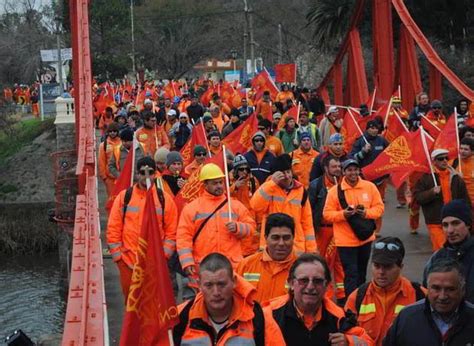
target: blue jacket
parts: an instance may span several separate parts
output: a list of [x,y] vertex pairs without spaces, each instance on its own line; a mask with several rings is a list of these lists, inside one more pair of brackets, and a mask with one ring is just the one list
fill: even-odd
[[271,174],[271,169],[274,159],[275,161],[275,156],[271,152],[266,149],[266,151],[260,163],[258,163],[257,157],[253,149],[252,149],[245,153],[244,156],[248,163],[252,174],[259,182],[261,186]]

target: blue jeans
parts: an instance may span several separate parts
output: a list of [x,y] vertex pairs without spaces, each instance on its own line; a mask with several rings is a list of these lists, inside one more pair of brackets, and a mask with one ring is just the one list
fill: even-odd
[[370,242],[358,247],[337,247],[337,248],[344,272],[344,285],[346,297],[366,281],[366,273],[371,251],[371,246],[372,242]]

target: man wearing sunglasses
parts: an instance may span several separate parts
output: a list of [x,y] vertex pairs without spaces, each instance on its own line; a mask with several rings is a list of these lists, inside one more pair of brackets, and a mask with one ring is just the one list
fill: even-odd
[[266,139],[265,134],[261,131],[257,131],[252,137],[252,148],[244,154],[244,156],[248,163],[250,167],[252,173],[254,177],[258,179],[259,184],[263,184],[271,173],[271,167],[276,157],[265,147],[266,143]]
[[382,345],[382,341],[396,316],[405,306],[410,305],[424,298],[427,291],[417,283],[413,283],[401,275],[405,251],[404,246],[400,239],[396,237],[384,237],[376,241],[373,248],[371,269],[372,275],[372,280],[368,283],[362,285],[350,295],[346,304],[345,310],[355,312],[358,318],[358,323],[370,336],[375,341],[377,345]]
[[190,164],[185,167],[185,173],[188,177],[189,176],[202,166],[208,156],[208,153],[206,148],[200,145],[196,145],[193,150],[193,155],[194,159]]
[[295,226],[293,218],[286,214],[282,213],[275,213],[268,216],[265,226],[265,234],[266,246],[263,252],[258,252],[244,259],[239,265],[236,272],[255,287],[257,291],[254,299],[259,302],[263,303],[269,300],[287,293],[288,287],[286,283],[288,276],[289,270],[296,258],[293,248]]
[[[123,293],[126,301],[128,295],[133,269],[137,256],[138,238],[140,233],[147,192],[147,175],[153,183],[155,177],[156,165],[154,161],[151,157],[147,156],[138,160],[136,166],[138,174],[138,182],[130,189],[124,190],[118,194],[111,210],[107,228],[107,242],[113,261],[117,263],[120,275],[120,279]],[[164,252],[167,259],[171,257],[176,247],[176,231],[178,220],[178,212],[174,200],[170,195],[163,191],[158,191],[154,183],[152,187],[158,224],[162,226],[161,231],[161,236],[163,243]]]
[[433,175],[428,173],[424,173],[415,185],[413,193],[415,199],[421,205],[425,220],[431,239],[433,251],[436,251],[443,247],[446,240],[441,224],[441,211],[443,206],[454,199],[464,199],[469,206],[471,203],[466,186],[461,176],[448,164],[448,150],[440,148],[432,151],[431,157],[434,168],[434,176],[436,180],[436,187],[433,179]]
[[280,327],[287,346],[314,345],[375,345],[363,328],[358,327],[353,314],[346,314],[342,308],[338,306],[330,299],[325,296],[328,284],[331,280],[331,275],[328,266],[324,259],[317,255],[311,254],[303,254],[293,264],[290,269],[288,278],[289,294],[271,300],[264,311],[271,310],[274,319]]

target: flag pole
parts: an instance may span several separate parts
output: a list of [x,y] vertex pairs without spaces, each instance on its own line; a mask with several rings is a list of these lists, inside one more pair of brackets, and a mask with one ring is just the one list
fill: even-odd
[[133,186],[134,178],[135,161],[136,147],[138,145],[136,137],[136,133],[135,131],[133,138],[133,142],[131,150],[132,150],[132,162],[131,173],[131,177],[130,186]]
[[207,135],[204,127],[203,117],[199,118],[201,119],[201,123],[202,127],[201,125],[202,131],[203,132],[205,139],[206,137],[206,145],[209,158],[213,157],[212,156],[210,151],[209,144],[207,139]]
[[229,222],[232,222],[231,203],[230,194],[230,190],[229,177],[227,161],[226,154],[226,148],[224,144],[223,147],[223,151],[222,149],[224,159],[224,163],[225,179],[227,193],[228,205],[228,212]]
[[425,132],[423,128],[423,126],[420,126],[421,136],[423,148],[427,159],[430,164],[430,168],[435,188],[437,186],[438,186],[434,172],[433,166],[432,165],[431,160],[428,149],[427,142],[426,144]]
[[174,346],[174,341],[172,331],[172,329],[168,329],[168,333],[169,343],[170,346]]
[[[299,119],[300,115],[300,112],[301,102],[298,102],[297,111],[296,122],[296,126],[298,126]],[[297,137],[298,131],[295,126],[295,136],[294,140],[297,141]]]
[[425,115],[421,114],[420,114],[422,118],[423,118],[428,121],[431,125],[439,131],[441,132],[441,129],[436,125],[428,118]]
[[454,107],[455,125],[456,139],[456,143],[458,151],[458,162],[459,172],[462,173],[461,161],[460,150],[460,143],[458,127],[458,119],[457,115],[458,115],[457,111],[457,107]]
[[395,109],[393,109],[396,116],[400,123],[401,123],[403,127],[406,131],[406,132],[410,132],[409,131],[405,124],[401,118],[397,110]]
[[370,106],[370,113],[372,113],[375,102],[376,93],[377,89],[375,86],[374,89],[373,94]]
[[384,124],[384,129],[386,128],[390,111],[392,104],[392,97],[390,97],[390,99],[386,114],[385,113]]
[[352,119],[358,130],[360,134],[363,138],[366,144],[370,144],[369,143],[366,138],[364,134],[360,128],[359,125],[355,119],[353,115],[350,106],[347,110]]

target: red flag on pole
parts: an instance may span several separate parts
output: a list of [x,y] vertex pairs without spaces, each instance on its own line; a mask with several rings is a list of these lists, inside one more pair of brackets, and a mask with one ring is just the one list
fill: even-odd
[[[251,86],[256,90],[256,94],[255,101],[256,101],[262,96],[264,91],[267,90],[270,92],[271,99],[274,100],[279,92],[279,90],[273,81],[270,75],[266,69],[263,69],[258,75],[253,78],[251,82]],[[259,95],[259,97],[256,96]]]
[[278,83],[296,83],[296,64],[292,63],[288,64],[277,64],[274,66],[275,74],[275,81]]
[[[175,202],[180,213],[184,206],[189,203],[198,197],[203,188],[203,183],[199,179],[200,169],[197,169],[189,176],[186,182],[179,192],[175,198]],[[217,164],[224,172],[224,164],[223,157],[222,153],[217,153],[216,155],[210,158],[206,159],[205,164],[212,163]]]
[[388,142],[391,142],[401,135],[406,132],[409,132],[396,110],[392,108],[392,112],[389,114],[384,135]]
[[258,126],[258,121],[257,117],[254,112],[248,119],[233,131],[229,135],[224,138],[223,143],[233,154],[240,153],[245,153],[252,145],[251,139],[254,133],[257,132]]
[[458,155],[458,137],[457,133],[458,129],[456,118],[457,120],[456,114],[452,114],[449,118],[444,127],[436,139],[432,148],[432,150],[441,148],[449,150],[449,154],[450,159],[455,159]]
[[405,132],[397,138],[369,165],[363,168],[362,171],[365,179],[372,180],[385,175],[391,174],[393,183],[397,189],[408,175],[414,172],[423,172],[428,173],[431,171],[430,164],[425,152],[420,130],[414,132]]
[[168,331],[180,321],[174,297],[166,260],[164,253],[161,235],[163,231],[160,224],[157,220],[153,194],[155,193],[152,188],[147,191],[142,224],[140,235],[138,240],[137,261],[134,267],[122,330],[120,345],[168,345]]
[[202,120],[196,125],[194,126],[191,137],[183,147],[180,152],[183,158],[183,164],[185,168],[189,164],[194,160],[193,153],[194,148],[197,144],[202,146],[207,147],[207,139],[205,135],[205,131],[204,126]]
[[362,118],[357,111],[353,109],[348,109],[344,117],[343,126],[347,135],[345,139],[345,143],[344,144],[347,151],[350,152],[351,149],[356,140],[363,135],[364,130],[365,131],[367,123],[375,118],[375,115],[367,116]]

